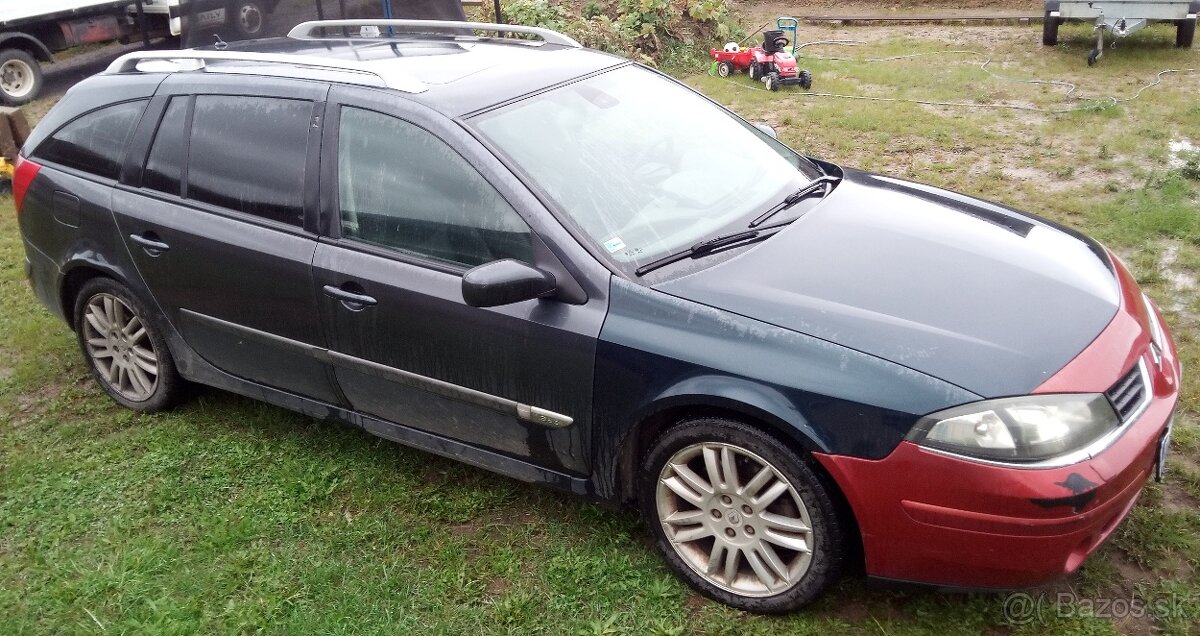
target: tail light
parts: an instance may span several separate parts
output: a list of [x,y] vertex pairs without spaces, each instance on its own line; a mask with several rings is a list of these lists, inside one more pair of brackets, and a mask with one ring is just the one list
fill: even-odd
[[13,181],[13,191],[15,207],[18,214],[20,213],[24,199],[29,187],[32,183],[41,166],[28,159],[18,155],[16,160]]

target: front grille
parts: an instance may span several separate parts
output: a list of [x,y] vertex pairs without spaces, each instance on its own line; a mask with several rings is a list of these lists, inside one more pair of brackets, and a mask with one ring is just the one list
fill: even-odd
[[1137,412],[1148,397],[1142,367],[1140,363],[1133,367],[1130,371],[1113,385],[1105,394],[1122,421],[1125,422]]

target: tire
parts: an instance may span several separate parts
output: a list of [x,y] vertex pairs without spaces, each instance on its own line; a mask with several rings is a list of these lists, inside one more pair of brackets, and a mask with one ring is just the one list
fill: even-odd
[[0,102],[13,106],[19,106],[27,103],[36,98],[42,89],[43,81],[42,71],[37,61],[28,52],[18,49],[5,49],[0,52]]
[[1097,62],[1100,57],[1100,50],[1093,48],[1089,53],[1087,59],[1087,63],[1089,67],[1094,66]]
[[[660,436],[643,459],[639,472],[638,499],[642,517],[669,567],[699,593],[735,608],[760,613],[784,613],[812,602],[841,575],[845,557],[844,526],[830,494],[835,487],[802,456],[767,433],[740,422],[716,417],[684,421]],[[720,565],[710,569],[708,564],[715,559]],[[755,475],[768,475],[760,483]]]
[[263,36],[267,18],[267,12],[261,2],[251,1],[239,1],[232,4],[230,9],[231,13],[226,19],[230,21],[240,38],[255,38]]
[[73,315],[78,344],[95,380],[112,399],[130,409],[141,412],[154,412],[168,409],[181,399],[186,389],[185,382],[179,375],[169,351],[145,305],[123,285],[110,278],[94,278],[85,283],[77,297]]
[[753,81],[759,81],[762,77],[762,70],[760,65],[756,62],[751,62],[751,63],[748,69],[749,78]]
[[767,89],[771,91],[778,91],[780,87],[780,83],[779,74],[776,72],[772,72],[767,75],[766,84]]
[[806,70],[802,70],[799,74],[799,85],[804,90],[808,90],[812,88],[813,77],[810,71]]
[[731,63],[727,61],[720,61],[717,66],[717,72],[720,77],[724,78],[728,77],[734,73],[733,67]]
[[1177,22],[1176,46],[1180,48],[1189,48],[1193,46],[1194,36],[1195,34],[1197,19],[1185,19]]
[[1046,11],[1044,16],[1042,40],[1042,44],[1046,46],[1055,46],[1058,42],[1058,35],[1059,27],[1062,22],[1060,18],[1052,17],[1050,12]]

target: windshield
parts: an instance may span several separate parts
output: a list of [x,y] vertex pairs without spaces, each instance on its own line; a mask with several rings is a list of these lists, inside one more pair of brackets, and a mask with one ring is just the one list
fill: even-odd
[[691,90],[639,67],[627,66],[543,93],[478,117],[472,122],[556,202],[560,209],[619,265],[633,268],[707,238],[739,221],[739,228],[820,172],[810,162]]

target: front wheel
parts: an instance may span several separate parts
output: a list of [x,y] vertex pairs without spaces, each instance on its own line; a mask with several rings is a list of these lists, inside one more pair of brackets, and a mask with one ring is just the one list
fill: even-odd
[[813,82],[813,77],[810,71],[806,70],[802,70],[799,74],[799,85],[804,90],[810,90]]
[[762,68],[758,62],[751,62],[748,70],[749,78],[753,81],[759,81],[762,77]]
[[132,410],[146,412],[165,410],[177,402],[185,389],[165,342],[154,325],[148,309],[123,285],[109,278],[96,278],[87,282],[79,293],[74,310],[74,321],[78,343],[95,380],[112,399]]
[[799,454],[773,437],[743,423],[719,418],[702,418],[681,423],[660,436],[642,463],[638,493],[642,515],[669,567],[701,594],[736,608],[761,613],[783,613],[800,607],[816,599],[841,574],[844,550],[843,527],[829,492],[832,487]]
[[36,98],[41,89],[43,78],[41,69],[38,63],[28,52],[17,49],[5,49],[0,52],[0,102],[13,106],[19,106],[27,103]]

